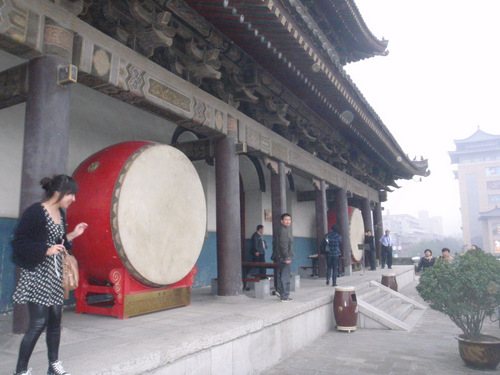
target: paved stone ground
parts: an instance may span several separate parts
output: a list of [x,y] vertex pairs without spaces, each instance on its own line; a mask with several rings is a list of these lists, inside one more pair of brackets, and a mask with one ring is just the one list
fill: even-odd
[[[287,319],[301,309],[331,295],[332,287],[325,287],[324,280],[316,279],[303,279],[300,290],[292,295],[296,302],[289,304],[279,303],[275,297],[256,299],[242,295],[234,298],[214,297],[210,295],[210,288],[201,288],[193,290],[191,306],[148,314],[124,320],[99,315],[73,314],[74,307],[65,312],[61,348],[61,357],[65,365],[74,375],[103,374],[130,374],[143,375],[149,372],[142,370],[143,361],[160,357],[176,356],[181,352],[188,354],[195,348],[217,345],[228,336],[237,336],[260,329],[264,318],[276,322]],[[332,331],[316,340],[313,344],[293,354],[287,359],[262,373],[266,375],[389,374],[458,374],[480,374],[487,373],[465,368],[458,354],[458,345],[454,337],[461,332],[444,314],[427,309],[412,333],[386,330],[360,329],[352,333]],[[11,334],[11,315],[0,316],[0,375],[12,374],[22,336]],[[46,374],[46,347],[42,336],[30,362],[34,374]],[[382,269],[361,277],[358,273],[338,279],[339,285],[356,285],[365,281],[379,279]],[[484,332],[500,337],[499,322],[491,323],[486,320]],[[420,302],[414,283],[400,291]],[[167,374],[176,375],[180,374],[172,370]],[[197,371],[198,375],[207,375],[202,371]]]
[[[386,330],[360,329],[352,333],[337,331],[332,331],[323,336],[311,345],[300,350],[287,359],[261,374],[262,375],[328,375],[326,374],[359,375],[383,374],[390,375],[415,374],[446,374],[450,375],[500,373],[499,368],[495,371],[481,371],[467,368],[461,359],[458,350],[458,344],[455,338],[461,332],[447,316],[428,308],[412,332],[406,332]],[[483,333],[500,337],[500,330],[498,322],[491,322],[486,318]],[[399,291],[417,301],[425,304],[416,292],[415,287],[418,281]]]

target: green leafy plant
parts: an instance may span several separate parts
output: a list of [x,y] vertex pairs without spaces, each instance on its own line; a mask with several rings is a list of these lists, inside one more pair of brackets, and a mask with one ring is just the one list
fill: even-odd
[[434,266],[424,272],[417,287],[418,292],[425,301],[429,303],[430,307],[447,315],[463,332],[467,337],[472,338],[480,335],[485,317],[493,314],[500,304],[500,262],[495,257],[480,250],[471,250],[464,254],[456,257],[451,261],[439,259]]

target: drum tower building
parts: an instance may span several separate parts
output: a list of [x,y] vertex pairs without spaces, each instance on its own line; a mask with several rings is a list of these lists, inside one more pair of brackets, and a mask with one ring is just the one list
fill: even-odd
[[[381,205],[398,180],[427,175],[427,162],[410,160],[373,109],[345,72],[343,65],[387,53],[387,41],[378,39],[370,32],[353,0],[213,0],[203,1],[181,0],[92,1],[88,0],[5,0],[0,3],[0,69],[0,120],[7,125],[1,128],[2,175],[10,174],[19,178],[9,180],[1,198],[7,202],[0,213],[6,229],[25,207],[38,199],[38,181],[45,175],[72,171],[88,156],[108,146],[126,140],[148,140],[172,145],[185,153],[194,164],[202,180],[207,201],[207,233],[198,264],[197,286],[207,285],[213,277],[219,278],[218,291],[219,295],[238,295],[241,290],[241,262],[245,257],[245,244],[257,224],[266,222],[265,212],[273,212],[264,234],[270,236],[276,232],[282,212],[291,212],[293,219],[293,235],[299,246],[295,268],[307,261],[308,256],[318,251],[318,243],[327,230],[327,213],[334,207],[342,236],[349,237],[349,206],[361,210],[363,225],[380,237],[383,232]],[[351,270],[351,250],[349,240],[342,243],[344,268],[348,274]]]

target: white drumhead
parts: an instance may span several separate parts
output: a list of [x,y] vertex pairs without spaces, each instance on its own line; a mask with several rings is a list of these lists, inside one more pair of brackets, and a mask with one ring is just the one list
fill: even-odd
[[364,244],[364,224],[361,212],[358,208],[353,208],[350,217],[349,221],[350,237],[350,241],[352,256],[355,261],[359,261],[362,259],[363,251],[358,249],[358,244]]
[[191,270],[198,258],[204,241],[206,226],[206,205],[204,191],[197,172],[188,158],[180,151],[168,145],[154,144],[142,148],[132,155],[124,166],[116,183],[113,199],[117,199],[116,211],[112,218],[114,231],[113,236],[118,254],[132,275],[142,282],[152,286],[160,286],[172,284],[184,278]]

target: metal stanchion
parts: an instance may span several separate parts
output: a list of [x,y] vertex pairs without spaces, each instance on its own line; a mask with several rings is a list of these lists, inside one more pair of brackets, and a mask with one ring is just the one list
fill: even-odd
[[364,250],[365,246],[364,244],[358,244],[358,250],[360,250],[362,251],[361,264],[362,272],[360,276],[364,276],[365,274],[365,254]]
[[361,260],[362,264],[362,272],[360,276],[364,276],[365,274],[366,269],[365,262],[365,252],[366,250],[370,250],[370,248],[369,244],[358,244],[358,250],[362,250],[362,256]]

